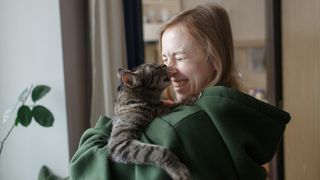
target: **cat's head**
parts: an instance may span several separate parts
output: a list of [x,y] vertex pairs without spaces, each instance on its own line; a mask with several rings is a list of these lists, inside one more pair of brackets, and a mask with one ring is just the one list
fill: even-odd
[[162,91],[171,84],[170,78],[169,77],[168,70],[167,66],[163,65],[149,64],[143,64],[131,70],[128,70],[120,68],[117,75],[121,82],[121,86],[128,89],[146,89],[153,90]]

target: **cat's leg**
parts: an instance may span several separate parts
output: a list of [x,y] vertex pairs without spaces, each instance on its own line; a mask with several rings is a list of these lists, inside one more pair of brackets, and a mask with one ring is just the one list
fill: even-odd
[[126,163],[146,164],[155,165],[164,169],[169,175],[173,180],[190,180],[191,176],[186,166],[182,163],[179,160],[171,151],[161,146],[142,143],[141,142],[136,140],[133,140],[129,142],[131,143],[126,143],[127,147],[126,149],[122,151],[121,155],[123,159],[124,159],[128,162]]

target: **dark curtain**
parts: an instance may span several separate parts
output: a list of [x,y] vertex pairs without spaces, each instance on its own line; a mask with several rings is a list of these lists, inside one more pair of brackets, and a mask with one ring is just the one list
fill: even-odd
[[[266,52],[267,64],[268,62],[267,69],[267,77],[268,97],[268,101],[275,106],[282,108],[282,57],[282,51],[281,46],[282,48],[281,38],[282,40],[281,33],[282,29],[281,28],[281,0],[265,1],[266,5],[266,19],[267,35],[266,39],[267,43]],[[269,179],[272,180],[285,180],[284,173],[284,164],[283,139],[279,145],[278,151],[275,156],[271,162],[270,176]]]
[[124,18],[125,24],[126,44],[127,58],[128,68],[130,69],[134,67],[143,63],[144,63],[144,50],[143,33],[142,26],[143,28],[142,13],[142,4],[141,0],[123,0]]

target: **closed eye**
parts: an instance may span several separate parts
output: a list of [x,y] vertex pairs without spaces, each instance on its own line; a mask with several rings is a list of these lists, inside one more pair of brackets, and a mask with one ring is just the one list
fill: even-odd
[[184,57],[178,57],[177,56],[176,61],[180,61],[185,60],[187,59]]
[[162,58],[162,62],[165,64],[168,60],[167,58]]
[[181,61],[187,59],[187,54],[183,52],[181,52],[175,55],[175,60],[177,61]]

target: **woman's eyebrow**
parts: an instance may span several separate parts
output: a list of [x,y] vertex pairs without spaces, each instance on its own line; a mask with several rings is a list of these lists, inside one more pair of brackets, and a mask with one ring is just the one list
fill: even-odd
[[[173,56],[175,55],[182,54],[188,54],[187,51],[183,50],[179,51],[181,50],[174,52],[168,55],[170,56],[174,55]],[[162,54],[163,57],[167,57],[167,55],[166,54]]]
[[184,54],[188,54],[188,52],[186,51],[178,51],[173,54],[175,55]]
[[186,53],[186,51],[176,51],[175,54],[181,54]]

